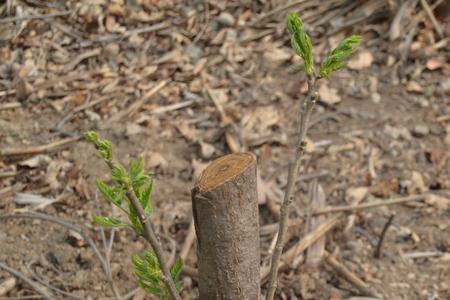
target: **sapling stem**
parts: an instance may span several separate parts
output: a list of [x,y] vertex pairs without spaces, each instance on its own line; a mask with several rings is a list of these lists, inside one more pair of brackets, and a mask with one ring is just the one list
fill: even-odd
[[[172,279],[166,260],[164,259],[163,252],[160,242],[159,242],[152,225],[149,220],[146,216],[143,208],[140,202],[131,187],[126,192],[126,196],[130,201],[134,209],[136,210],[138,219],[143,226],[143,234],[142,234],[145,239],[151,246],[158,260],[162,273],[163,273],[162,280],[168,289],[170,295],[173,300],[183,300],[179,295],[174,282]],[[105,160],[109,168],[113,170],[113,165],[111,161],[107,161]]]
[[309,120],[315,103],[317,99],[317,94],[315,90],[316,79],[311,75],[307,75],[308,92],[301,108],[298,131],[298,138],[296,148],[290,159],[288,175],[288,180],[283,201],[280,210],[280,220],[276,244],[272,258],[271,265],[269,283],[269,288],[266,300],[272,300],[274,297],[277,285],[277,277],[279,264],[284,244],[284,239],[288,226],[288,220],[290,204],[292,203],[294,186],[298,173],[299,166],[306,147],[306,136]]
[[278,270],[284,244],[283,244],[288,226],[289,212],[289,207],[292,202],[295,183],[303,154],[306,146],[306,138],[310,117],[314,106],[319,96],[316,90],[316,84],[319,79],[324,78],[328,79],[332,72],[336,71],[345,67],[344,61],[354,52],[354,47],[358,45],[360,41],[360,36],[351,36],[346,38],[334,49],[330,52],[321,64],[319,72],[316,73],[314,66],[313,49],[311,39],[305,30],[303,22],[295,12],[291,12],[288,17],[287,22],[287,29],[291,36],[291,45],[296,54],[302,58],[303,62],[299,69],[305,71],[307,78],[307,95],[302,105],[298,123],[298,138],[295,151],[289,159],[288,180],[283,200],[280,210],[280,220],[277,239],[271,262],[269,277],[268,293],[266,299],[273,300],[277,285],[277,278]]

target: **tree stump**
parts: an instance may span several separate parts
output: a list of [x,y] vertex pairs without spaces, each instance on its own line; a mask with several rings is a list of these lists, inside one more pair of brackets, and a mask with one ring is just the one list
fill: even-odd
[[202,173],[192,191],[192,199],[194,220],[197,237],[197,247],[199,278],[199,300],[205,300],[227,299],[226,300],[260,299],[260,257],[259,224],[257,194],[256,159],[254,155],[249,153],[238,153],[224,156],[212,162]]

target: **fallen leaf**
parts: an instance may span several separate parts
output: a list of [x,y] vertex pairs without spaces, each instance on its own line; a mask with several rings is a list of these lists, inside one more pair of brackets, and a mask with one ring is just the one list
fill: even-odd
[[21,205],[29,205],[34,206],[53,201],[51,199],[37,195],[22,193],[16,193],[14,200],[15,203]]
[[160,167],[163,169],[165,169],[167,167],[168,163],[166,159],[158,152],[156,152],[150,151],[145,154],[146,160],[146,167],[150,169],[154,169],[155,168]]
[[264,58],[273,68],[281,66],[284,63],[291,59],[292,53],[291,55],[291,51],[287,51],[286,49],[278,48],[270,48],[264,52]]
[[447,161],[448,152],[447,150],[441,149],[430,149],[425,152],[425,154],[427,158],[427,160],[435,166],[438,167],[445,165],[446,159]]
[[394,179],[388,180],[383,180],[370,187],[369,190],[371,194],[377,197],[385,198],[389,196],[392,192],[397,192],[398,190],[398,185],[399,187],[398,181],[395,177]]
[[208,91],[211,97],[215,103],[217,102],[218,104],[223,105],[228,102],[228,98],[227,91],[226,89],[209,89]]
[[440,257],[439,261],[446,262],[450,262],[450,253],[446,253],[444,254]]
[[411,187],[411,193],[415,194],[416,193],[423,193],[427,191],[428,189],[428,188],[425,184],[422,176],[421,173],[417,172],[418,171],[413,171],[411,177],[412,184]]
[[31,168],[35,168],[41,166],[46,166],[51,160],[51,158],[49,156],[45,155],[38,155],[29,159],[22,161],[18,163],[21,166],[25,166]]
[[416,243],[420,242],[420,239],[418,235],[408,227],[402,226],[400,226],[397,230],[396,228],[397,233],[396,240],[399,241],[404,241],[411,240]]
[[82,247],[86,245],[85,239],[84,239],[82,235],[75,231],[71,230],[70,229],[67,238],[67,240],[69,244],[75,247]]
[[367,68],[371,66],[373,62],[374,59],[372,54],[369,50],[365,49],[358,51],[354,57],[348,61],[348,64],[347,64],[350,69],[359,70]]
[[432,194],[430,194],[426,196],[424,202],[439,209],[445,210],[449,209],[450,205],[450,199],[440,196]]
[[320,100],[330,105],[333,105],[340,102],[341,100],[340,95],[339,97],[338,91],[337,89],[328,87],[329,86],[325,84],[321,84],[323,85],[320,85],[319,90]]
[[361,202],[367,195],[369,191],[368,187],[353,187],[346,190],[346,201],[349,203],[356,204]]
[[406,89],[408,92],[423,93],[424,89],[423,88],[418,82],[414,81],[409,81],[406,86]]
[[199,177],[204,169],[208,166],[208,163],[204,163],[199,161],[195,159],[192,160],[193,175],[194,179],[200,178]]
[[263,144],[260,148],[260,158],[261,160],[265,160],[269,159],[272,155],[272,149],[270,145],[268,144]]
[[313,153],[316,149],[314,142],[309,138],[307,136],[305,139],[306,145],[305,149],[306,153]]
[[208,143],[200,141],[199,144],[200,144],[201,152],[203,158],[207,159],[211,158],[215,151],[215,147],[212,145]]
[[429,59],[428,59],[426,63],[426,67],[427,69],[432,71],[438,69],[442,68],[445,64],[445,58],[439,57],[434,57]]
[[128,123],[126,126],[126,136],[130,136],[138,134],[142,132],[142,127],[139,125],[135,123]]

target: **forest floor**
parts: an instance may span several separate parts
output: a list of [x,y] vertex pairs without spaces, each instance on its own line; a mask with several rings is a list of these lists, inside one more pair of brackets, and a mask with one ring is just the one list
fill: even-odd
[[[192,217],[190,192],[199,173],[209,162],[225,154],[240,151],[252,151],[258,158],[262,269],[267,269],[278,216],[277,212],[286,182],[288,157],[292,153],[300,106],[306,91],[304,74],[290,72],[289,66],[299,62],[291,49],[284,21],[288,11],[265,1],[192,1],[96,1],[17,1],[12,8],[9,0],[0,6],[0,210],[0,262],[19,271],[36,282],[42,280],[66,292],[68,296],[47,288],[57,299],[112,299],[113,294],[100,261],[80,234],[63,226],[37,218],[36,212],[78,225],[104,252],[101,231],[92,221],[92,213],[121,217],[96,193],[95,178],[108,179],[108,170],[91,145],[79,138],[85,130],[95,130],[112,142],[116,158],[126,165],[133,157],[144,156],[147,169],[154,171],[153,220],[169,257],[172,261],[185,243]],[[448,15],[437,15],[437,27],[419,3],[410,0],[403,10],[381,0],[335,5],[319,5],[319,1],[306,1],[292,8],[299,12],[312,36],[317,62],[347,34],[361,34],[363,41],[347,68],[320,82],[320,99],[313,114],[308,135],[309,146],[301,167],[292,216],[294,224],[286,249],[296,245],[308,232],[304,217],[316,186],[329,206],[353,205],[414,195],[424,195],[423,200],[362,210],[341,216],[338,223],[326,234],[326,250],[364,282],[370,290],[388,300],[450,299],[450,32]],[[279,299],[356,299],[365,293],[347,281],[329,262],[307,267],[301,252],[279,276]],[[137,288],[130,258],[130,254],[150,247],[129,230],[115,230],[110,260],[113,277],[123,296]],[[28,285],[0,268],[0,287],[8,281],[11,286],[0,299],[31,299],[38,294]],[[195,271],[196,255],[194,242],[184,263],[190,270],[183,273],[183,299],[195,299],[198,295]],[[393,215],[392,223],[387,229],[379,258],[373,257],[383,229]],[[144,299],[142,292],[128,294],[130,299]],[[328,214],[324,221],[337,215]]]

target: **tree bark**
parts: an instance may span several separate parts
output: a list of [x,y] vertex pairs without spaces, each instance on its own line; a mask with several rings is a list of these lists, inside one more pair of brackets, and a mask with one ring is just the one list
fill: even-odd
[[224,156],[214,161],[203,171],[192,192],[193,213],[197,238],[197,247],[199,278],[199,300],[215,300],[222,299],[227,300],[260,299],[260,259],[259,226],[256,177],[256,158],[251,153],[238,153]]

